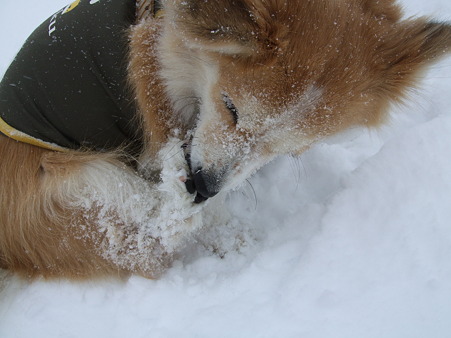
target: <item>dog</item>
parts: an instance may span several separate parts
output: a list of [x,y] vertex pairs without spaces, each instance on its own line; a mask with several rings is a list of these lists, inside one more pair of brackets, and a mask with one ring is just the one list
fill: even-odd
[[[239,186],[247,178],[276,157],[283,154],[300,155],[314,143],[354,126],[377,127],[386,121],[389,104],[402,101],[425,68],[451,50],[451,25],[422,18],[403,20],[400,6],[394,0],[231,0],[215,1],[193,0],[164,0],[156,6],[150,2],[144,8],[154,8],[144,19],[130,25],[125,50],[127,83],[117,83],[115,91],[130,91],[130,100],[123,99],[114,109],[132,111],[134,115],[121,120],[127,136],[111,136],[100,143],[86,135],[81,141],[67,136],[72,130],[65,130],[66,141],[53,140],[47,133],[30,135],[20,130],[20,119],[10,118],[17,126],[11,126],[3,114],[4,127],[0,141],[0,266],[21,275],[81,279],[101,276],[139,274],[149,278],[158,278],[170,265],[178,248],[203,227],[202,214],[224,193]],[[44,24],[50,36],[56,32],[62,16],[77,12],[77,8],[102,5],[110,2],[81,0],[73,3]],[[53,87],[58,95],[65,95],[57,88],[68,88],[72,80],[63,73]],[[70,120],[69,126],[84,122],[97,112],[84,105],[89,114]],[[81,114],[75,101],[66,107],[69,115],[71,108]],[[30,107],[37,108],[36,99],[32,96]],[[120,46],[117,41],[107,41],[107,45]],[[37,107],[38,113],[47,112],[45,107]],[[45,82],[39,84],[47,94]],[[35,132],[34,126],[27,131]]]

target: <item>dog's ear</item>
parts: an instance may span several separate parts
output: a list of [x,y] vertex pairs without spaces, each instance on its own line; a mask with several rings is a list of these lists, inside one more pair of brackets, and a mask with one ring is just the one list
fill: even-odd
[[251,0],[232,0],[210,1],[188,0],[169,0],[168,5],[172,17],[188,44],[209,51],[241,58],[270,58],[284,42],[283,36],[289,31],[283,24],[284,20],[280,20],[277,16],[285,12],[282,8],[288,5],[283,1]]
[[402,90],[413,85],[417,79],[418,73],[426,67],[451,51],[451,24],[432,22],[423,19],[418,19],[400,22],[388,35],[384,37],[379,55],[382,55],[384,67],[383,91],[391,97],[396,97],[400,95]]

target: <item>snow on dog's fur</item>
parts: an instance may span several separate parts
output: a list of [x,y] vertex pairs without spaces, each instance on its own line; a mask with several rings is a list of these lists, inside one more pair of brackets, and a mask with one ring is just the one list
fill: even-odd
[[[214,1],[192,0],[166,0],[163,19],[149,19],[131,28],[129,74],[135,92],[146,143],[138,170],[131,169],[118,153],[105,154],[78,152],[58,153],[15,142],[4,137],[0,138],[1,169],[0,176],[0,266],[27,275],[61,276],[79,278],[109,274],[138,273],[155,278],[169,265],[174,254],[202,225],[202,213],[208,213],[211,203],[193,204],[209,198],[217,199],[216,194],[236,187],[261,166],[282,154],[300,154],[314,142],[356,125],[375,127],[384,122],[389,104],[402,99],[408,88],[412,87],[424,67],[449,51],[451,44],[451,28],[449,24],[436,23],[425,18],[402,20],[400,10],[394,1],[352,0],[234,0]],[[189,140],[184,153],[180,146],[183,141],[169,137],[175,129],[182,140]],[[194,185],[196,198],[185,190],[183,180]]]

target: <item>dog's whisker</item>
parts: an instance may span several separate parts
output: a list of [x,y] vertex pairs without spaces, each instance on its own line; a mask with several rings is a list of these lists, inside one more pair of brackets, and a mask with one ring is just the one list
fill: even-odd
[[296,188],[298,188],[302,180],[302,176],[306,174],[306,170],[301,158],[302,157],[296,156],[290,156],[290,166],[293,172],[293,176],[295,177],[296,184]]
[[173,158],[173,157],[178,155],[181,151],[183,153],[182,147],[184,143],[183,141],[180,141],[169,149],[166,153],[163,158],[164,161],[166,161]]
[[[258,201],[256,192],[252,184],[249,179],[246,179],[246,186],[242,189],[241,190],[242,195],[246,197],[249,201],[254,201],[254,210],[257,210],[258,205]],[[248,191],[252,192],[250,193],[252,194],[248,194]],[[248,188],[246,189],[245,187],[246,187]]]

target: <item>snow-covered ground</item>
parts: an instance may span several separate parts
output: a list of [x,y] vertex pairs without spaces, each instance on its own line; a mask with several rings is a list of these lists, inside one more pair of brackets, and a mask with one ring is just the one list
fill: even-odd
[[[299,159],[281,158],[262,170],[251,182],[256,196],[249,187],[233,195],[230,203],[243,226],[241,230],[233,225],[217,228],[200,239],[219,242],[224,247],[232,247],[227,241],[239,235],[245,242],[238,251],[230,251],[222,258],[196,245],[157,282],[134,276],[125,282],[105,281],[74,283],[63,281],[38,281],[31,284],[14,279],[8,282],[0,295],[0,338],[107,337],[249,337],[356,338],[383,337],[402,338],[451,338],[451,57],[438,64],[425,75],[421,89],[407,106],[393,108],[393,123],[379,131],[355,130],[313,147]],[[66,4],[66,0],[0,0],[0,75],[4,71],[25,38],[41,21]],[[451,20],[451,2],[447,0],[403,0],[407,15],[424,14]]]

